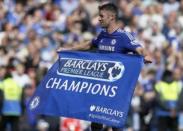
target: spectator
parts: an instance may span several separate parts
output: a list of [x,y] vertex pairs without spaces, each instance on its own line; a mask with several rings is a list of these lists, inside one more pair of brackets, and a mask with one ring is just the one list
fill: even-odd
[[14,81],[10,73],[8,72],[5,77],[5,78],[2,82],[0,86],[0,89],[3,91],[4,97],[3,105],[2,110],[2,123],[0,128],[1,130],[5,130],[8,129],[8,124],[10,124],[10,128],[12,131],[16,131],[19,130],[19,119],[21,115],[22,111],[21,104],[22,88]]
[[163,74],[162,79],[160,82],[156,83],[155,88],[157,94],[156,95],[157,103],[156,112],[158,123],[157,128],[158,126],[158,131],[164,131],[168,130],[177,131],[178,129],[178,113],[176,109],[179,95],[180,95],[181,90],[182,86],[174,79],[172,75],[173,75],[171,71],[165,70],[165,72]]
[[30,85],[31,82],[29,77],[28,76],[25,72],[25,68],[23,64],[21,63],[20,63],[16,65],[16,70],[13,72],[12,73],[13,79],[18,83],[21,88],[23,88],[27,85]]

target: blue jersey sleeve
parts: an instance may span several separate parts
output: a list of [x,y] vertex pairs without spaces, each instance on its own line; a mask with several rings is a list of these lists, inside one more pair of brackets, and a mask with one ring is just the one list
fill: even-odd
[[91,44],[92,42],[92,46],[97,47],[97,46],[99,43],[101,39],[102,33],[102,31],[99,35],[92,39]]
[[122,39],[123,43],[124,41],[124,47],[129,50],[135,52],[137,47],[141,47],[141,46],[138,41],[137,41],[133,35],[128,32],[124,32],[122,36],[123,41]]
[[97,47],[97,45],[99,42],[99,41],[98,37],[94,38],[93,38],[91,42],[92,44],[92,46]]

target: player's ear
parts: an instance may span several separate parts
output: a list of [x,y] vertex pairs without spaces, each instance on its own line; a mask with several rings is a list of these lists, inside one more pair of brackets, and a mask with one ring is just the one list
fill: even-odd
[[110,17],[111,15],[111,20],[114,20],[115,18],[115,14],[111,13]]

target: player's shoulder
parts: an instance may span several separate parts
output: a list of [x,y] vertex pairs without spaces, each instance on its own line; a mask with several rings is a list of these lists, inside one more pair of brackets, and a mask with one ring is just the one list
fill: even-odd
[[123,29],[119,28],[116,32],[116,35],[120,36],[124,38],[127,38],[125,37],[130,38],[128,37],[133,38],[134,37],[132,33]]
[[130,33],[130,31],[120,28],[119,28],[115,31],[120,34],[125,34]]
[[121,29],[123,28],[118,28],[116,31],[116,33],[121,34],[125,33],[125,30]]
[[125,36],[129,34],[130,32],[127,31],[120,28],[116,30],[116,34],[118,35]]

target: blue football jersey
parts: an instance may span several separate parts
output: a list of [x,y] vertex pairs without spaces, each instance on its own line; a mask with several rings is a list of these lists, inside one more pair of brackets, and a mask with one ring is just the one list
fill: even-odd
[[125,31],[121,29],[117,29],[117,30],[110,34],[105,30],[102,30],[98,37],[92,40],[92,45],[98,48],[97,49],[97,50],[102,53],[108,53],[112,52],[119,53],[123,53],[125,54],[131,52],[136,52],[135,49],[140,46],[141,46],[135,39],[133,35],[132,35],[128,32]]

